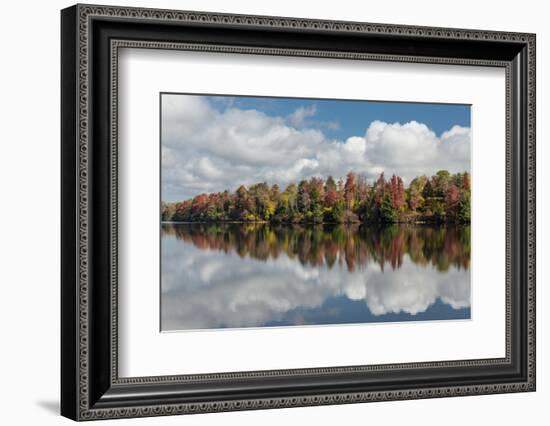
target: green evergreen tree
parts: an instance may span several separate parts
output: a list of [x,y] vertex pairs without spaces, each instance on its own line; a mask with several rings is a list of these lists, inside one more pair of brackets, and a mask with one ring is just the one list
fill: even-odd
[[382,222],[388,223],[392,223],[396,222],[398,217],[398,213],[397,209],[395,209],[393,205],[391,196],[387,193],[382,199],[380,210],[380,218]]

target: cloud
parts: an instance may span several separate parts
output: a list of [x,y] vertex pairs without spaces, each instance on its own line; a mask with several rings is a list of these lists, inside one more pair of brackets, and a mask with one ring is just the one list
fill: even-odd
[[389,313],[398,313],[403,312],[414,315],[425,311],[438,299],[456,309],[470,307],[470,284],[468,272],[452,268],[444,274],[424,273],[416,271],[409,265],[404,265],[404,267],[396,270],[391,273],[377,274],[376,279],[369,280],[368,293],[366,301],[370,311],[375,315],[381,315]]
[[322,130],[336,124],[314,122],[317,107],[300,107],[287,117],[274,117],[253,109],[239,109],[229,104],[220,111],[210,104],[207,97],[184,95],[162,95],[162,188],[164,201],[173,201],[192,197],[201,192],[217,192],[225,189],[234,190],[239,185],[267,181],[284,187],[291,182],[315,176],[327,176],[342,177],[351,170],[373,180],[383,171],[389,174],[398,174],[408,181],[418,175],[433,174],[442,168],[455,172],[470,171],[470,128],[455,126],[438,136],[427,125],[413,121],[406,123],[365,122],[365,134],[353,135],[344,140],[334,140]]
[[315,103],[309,107],[300,107],[296,109],[293,113],[288,116],[288,120],[290,124],[296,127],[303,127],[306,123],[306,119],[312,117],[317,113],[317,109]]
[[470,278],[469,271],[452,267],[445,273],[439,273],[430,267],[418,267],[406,255],[400,269],[382,271],[377,263],[370,263],[366,269],[349,272],[344,265],[334,264],[333,268],[303,265],[283,253],[264,262],[246,256],[242,258],[235,253],[225,253],[200,249],[189,243],[184,244],[168,239],[163,244],[177,244],[163,249],[161,314],[163,330],[229,327],[257,327],[269,322],[286,320],[293,315],[292,311],[298,309],[313,310],[320,307],[329,299],[344,296],[353,301],[363,301],[374,317],[386,314],[404,313],[415,315],[425,311],[438,300],[456,309],[470,307]]

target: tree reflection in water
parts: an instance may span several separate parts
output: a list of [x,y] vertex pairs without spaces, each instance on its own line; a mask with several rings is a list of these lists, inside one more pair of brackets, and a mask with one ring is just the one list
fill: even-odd
[[236,223],[208,224],[204,223],[162,224],[162,235],[175,235],[177,239],[192,243],[200,249],[219,250],[225,252],[236,252],[242,257],[248,256],[264,261],[270,258],[277,258],[282,252],[293,259],[298,259],[302,265],[319,266],[325,265],[330,268],[336,263],[344,262],[351,273],[357,268],[361,268],[372,262],[378,263],[382,270],[388,266],[395,270],[403,264],[403,255],[408,254],[414,263],[420,265],[432,265],[439,271],[446,271],[452,266],[468,270],[470,259],[470,225],[458,226],[435,226],[397,225],[368,227],[359,225],[277,226],[261,223],[246,224]]
[[161,234],[162,240],[161,329],[168,330],[331,324],[401,321],[461,319],[470,318],[470,226],[438,226],[396,225],[381,227],[355,225],[277,226],[261,223],[183,224],[162,224]]

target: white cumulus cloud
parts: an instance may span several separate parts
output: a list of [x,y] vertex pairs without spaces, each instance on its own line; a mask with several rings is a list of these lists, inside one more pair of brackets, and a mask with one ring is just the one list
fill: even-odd
[[425,124],[414,121],[405,123],[365,122],[365,134],[351,135],[346,140],[336,140],[327,136],[323,130],[326,126],[315,124],[316,107],[300,107],[287,117],[275,117],[253,109],[241,109],[231,106],[221,111],[210,104],[207,97],[187,95],[162,95],[162,188],[164,201],[173,201],[191,197],[201,193],[235,189],[238,185],[267,181],[284,187],[289,183],[315,176],[341,178],[351,170],[373,180],[382,172],[401,175],[406,181],[423,174],[430,175],[441,169],[457,172],[470,171],[470,129],[456,125],[438,136]]

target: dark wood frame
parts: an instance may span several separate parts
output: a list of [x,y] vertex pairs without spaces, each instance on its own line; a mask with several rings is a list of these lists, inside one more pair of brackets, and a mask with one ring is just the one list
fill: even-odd
[[[528,34],[252,16],[81,5],[76,5],[61,11],[62,89],[61,146],[62,178],[61,387],[61,414],[79,420],[298,406],[497,393],[535,390],[535,35]],[[117,88],[117,51],[122,47],[227,51],[241,54],[290,55],[366,60],[493,66],[506,68],[507,137],[506,192],[506,253],[507,346],[506,358],[371,366],[328,367],[317,369],[264,371],[186,376],[119,378],[117,364],[117,155],[116,146]]]

